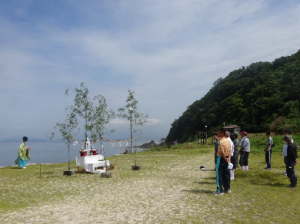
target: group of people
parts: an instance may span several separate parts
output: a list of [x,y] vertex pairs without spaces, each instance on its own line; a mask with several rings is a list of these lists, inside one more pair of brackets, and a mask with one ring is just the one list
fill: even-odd
[[[239,165],[243,171],[247,171],[249,169],[248,164],[249,155],[250,151],[250,141],[247,135],[247,132],[244,131],[240,133],[242,140],[239,142],[237,134],[230,135],[230,132],[226,131],[224,128],[220,128],[217,132],[217,136],[215,138],[215,166],[216,174],[217,190],[212,193],[215,195],[222,195],[225,193],[231,193],[230,186],[230,181],[234,179],[234,171]],[[297,186],[297,177],[295,176],[294,167],[297,162],[298,164],[297,146],[293,144],[293,140],[291,136],[291,132],[289,130],[285,130],[283,140],[284,141],[283,150],[284,162],[286,166],[286,172],[283,173],[290,178],[291,183],[288,187],[292,188]],[[265,170],[271,170],[271,161],[272,147],[274,147],[274,143],[270,132],[266,131],[267,142],[264,150],[265,152],[265,160],[267,164]],[[238,158],[240,154],[240,160]]]
[[[248,171],[248,161],[250,150],[250,142],[246,132],[244,131],[240,133],[242,139],[240,143],[239,142],[237,133],[231,136],[230,133],[223,128],[220,128],[215,139],[215,166],[216,174],[217,190],[212,193],[216,195],[222,195],[225,193],[231,193],[230,186],[230,181],[234,179],[234,170],[240,165],[243,171]],[[292,188],[297,186],[297,177],[295,176],[294,167],[298,163],[297,146],[293,143],[293,139],[291,136],[291,131],[285,129],[283,139],[284,143],[283,148],[283,152],[284,162],[286,166],[286,171],[283,173],[289,177],[291,183],[288,187]],[[18,150],[18,157],[15,162],[20,167],[24,169],[26,168],[27,162],[30,158],[29,148],[26,145],[28,137],[24,136],[23,141]],[[271,170],[271,162],[272,148],[274,144],[270,131],[266,131],[267,141],[265,149],[265,160],[267,164],[266,170]],[[240,160],[237,159],[240,154]]]
[[[295,176],[294,167],[297,162],[298,164],[297,146],[293,143],[293,139],[291,136],[291,131],[287,130],[284,131],[283,142],[284,140],[283,151],[284,163],[286,167],[286,172],[285,170],[284,175],[288,176],[290,179],[291,184],[288,187],[292,188],[297,186],[297,177]],[[264,169],[269,170],[271,169],[271,161],[272,149],[275,145],[271,136],[271,135],[270,131],[266,131],[267,141],[265,149],[264,148],[265,154],[265,160],[267,165]]]

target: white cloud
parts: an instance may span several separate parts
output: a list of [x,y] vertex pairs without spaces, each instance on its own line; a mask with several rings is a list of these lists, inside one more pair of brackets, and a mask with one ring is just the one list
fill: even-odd
[[[115,125],[129,125],[130,123],[130,121],[118,118],[115,118],[111,120],[110,123],[110,124]],[[162,122],[160,119],[152,118],[148,118],[146,123],[144,124],[147,125],[154,125],[158,124]]]
[[[1,96],[0,121],[6,128],[0,132],[0,136],[10,135],[16,131],[15,127],[20,125],[33,132],[39,126],[45,129],[53,127],[56,122],[63,120],[65,104],[72,103],[72,98],[63,96],[65,88],[79,87],[80,82],[85,82],[89,88],[91,95],[102,94],[108,99],[108,104],[115,110],[126,105],[127,89],[135,90],[139,105],[139,111],[151,117],[149,125],[145,125],[146,133],[154,132],[161,136],[166,136],[172,121],[180,116],[188,106],[205,95],[217,78],[226,76],[231,71],[258,61],[271,61],[278,57],[295,53],[300,47],[299,11],[300,3],[296,2],[248,1],[200,1],[196,0],[152,1],[92,1],[85,3],[78,1],[69,1],[46,8],[46,2],[32,1],[25,4],[18,4],[11,2],[0,2],[0,92]],[[114,119],[111,125],[124,126],[129,124],[127,120]],[[15,10],[5,12],[6,4]],[[37,11],[43,10],[43,13],[35,13],[33,5]]]
[[159,119],[154,118],[151,118],[147,119],[148,123],[147,124],[151,125],[155,125],[160,123],[163,122]]
[[116,118],[113,119],[109,122],[113,125],[129,125],[130,122],[127,120]]

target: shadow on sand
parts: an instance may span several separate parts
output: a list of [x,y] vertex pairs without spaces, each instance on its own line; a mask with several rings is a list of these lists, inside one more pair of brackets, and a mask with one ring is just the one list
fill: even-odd
[[188,192],[198,194],[212,194],[212,191],[210,190],[183,190],[181,191]]
[[272,187],[285,187],[289,185],[290,184],[277,183],[279,182],[275,183],[259,183],[249,182],[253,185],[261,186],[264,185]]
[[205,181],[201,181],[199,182],[195,182],[193,183],[200,184],[216,184],[216,182],[209,182]]
[[10,168],[12,169],[22,169],[22,168],[17,166],[13,166],[13,167]]

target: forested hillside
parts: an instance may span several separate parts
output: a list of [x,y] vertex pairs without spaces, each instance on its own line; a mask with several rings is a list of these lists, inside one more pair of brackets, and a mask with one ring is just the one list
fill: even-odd
[[284,128],[289,128],[295,131],[299,131],[300,123],[300,103],[300,50],[295,54],[289,56],[276,59],[272,62],[258,62],[231,72],[226,78],[220,78],[213,83],[213,87],[210,90],[204,97],[190,105],[182,115],[172,123],[171,128],[167,137],[169,141],[179,140],[181,142],[194,139],[195,131],[201,131],[205,129],[206,124],[211,132],[222,126],[224,121],[227,125],[234,124],[239,125],[244,130],[251,132],[261,132],[271,128],[274,131],[280,132]]

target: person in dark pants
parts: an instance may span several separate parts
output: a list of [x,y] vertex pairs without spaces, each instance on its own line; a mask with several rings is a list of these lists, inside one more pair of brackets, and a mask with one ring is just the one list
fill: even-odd
[[[219,139],[216,135],[215,140],[215,149],[214,158],[215,166],[216,166],[217,160],[217,155],[219,140]],[[216,167],[215,168],[216,171]]]
[[240,155],[240,162],[239,160],[240,166],[241,166],[243,171],[248,171],[249,167],[248,166],[248,162],[250,150],[250,142],[248,137],[247,136],[247,132],[244,131],[240,133],[240,134],[242,138],[240,143],[241,147],[239,151]]
[[266,146],[264,150],[265,152],[265,160],[267,164],[266,170],[270,170],[271,168],[271,158],[272,150],[273,140],[271,136],[269,135],[271,135],[270,131],[266,131],[266,135],[268,139],[267,140]]
[[287,149],[286,168],[286,172],[288,177],[290,178],[291,184],[288,186],[286,187],[293,188],[297,186],[297,177],[295,176],[294,167],[296,163],[299,163],[297,157],[298,159],[297,150],[297,146],[293,143],[291,141],[292,139],[290,135],[285,135],[283,138],[283,139],[287,144],[288,145]]
[[[286,142],[284,142],[283,149],[284,164],[286,165],[287,148],[288,146]],[[284,130],[284,135],[290,135],[291,137],[291,131],[289,130]],[[291,143],[295,143],[293,141],[293,137],[291,140]],[[287,173],[285,172],[282,173],[285,175],[287,175]]]
[[239,152],[238,148],[239,144],[238,135],[236,134],[233,135],[234,152],[234,156],[236,168],[238,167],[238,160]]
[[218,148],[217,154],[216,173],[217,191],[213,192],[214,195],[222,195],[225,193],[231,193],[230,186],[230,173],[228,168],[228,164],[231,160],[231,144],[225,136],[225,130],[226,129],[222,128],[218,130],[217,135],[220,138]]

